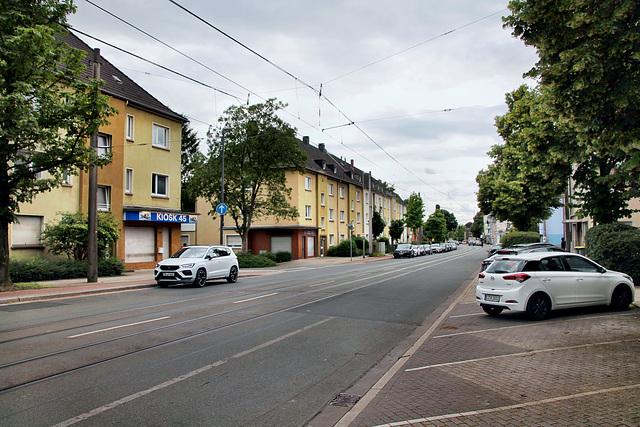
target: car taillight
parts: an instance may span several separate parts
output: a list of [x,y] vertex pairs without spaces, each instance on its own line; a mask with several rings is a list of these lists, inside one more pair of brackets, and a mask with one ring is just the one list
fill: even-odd
[[485,274],[484,273],[480,273],[478,277],[481,279],[485,277]]
[[504,281],[505,280],[514,280],[520,283],[522,283],[528,279],[530,278],[530,276],[524,273],[518,273],[516,274],[512,274],[503,276]]

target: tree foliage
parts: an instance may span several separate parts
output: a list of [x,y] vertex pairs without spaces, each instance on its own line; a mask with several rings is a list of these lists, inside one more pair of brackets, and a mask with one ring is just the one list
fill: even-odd
[[[71,48],[57,37],[65,31],[61,24],[65,24],[67,15],[76,10],[71,1],[52,1],[21,0],[14,2],[0,2],[0,119],[0,158],[5,159],[0,162],[0,282],[9,284],[8,225],[13,222],[20,203],[29,202],[38,194],[58,186],[62,183],[63,173],[75,174],[92,166],[107,164],[111,158],[100,156],[86,142],[115,110],[108,106],[108,97],[101,95],[98,81],[84,79],[82,74],[85,70],[82,60],[86,53]],[[43,178],[40,172],[46,172],[47,176]]]
[[480,238],[484,233],[484,216],[482,212],[478,212],[474,217],[473,225],[472,223],[469,228],[471,233],[472,233],[472,236],[476,238]]
[[186,123],[183,123],[181,133],[181,210],[187,212],[195,212],[196,195],[191,190],[190,182],[193,176],[194,166],[199,150],[199,140],[195,131]]
[[391,223],[389,227],[389,234],[392,240],[392,242],[396,242],[401,238],[404,231],[404,223],[401,219],[396,219],[391,221]]
[[444,215],[446,223],[447,230],[450,231],[455,231],[458,226],[458,222],[454,214],[444,209],[440,209]]
[[563,146],[568,153],[578,147],[580,156],[574,160],[579,166],[574,175],[578,197],[582,202],[582,212],[591,216],[596,223],[608,223],[630,214],[627,201],[640,195],[640,63],[640,9],[635,1],[604,0],[593,2],[579,0],[551,1],[513,0],[508,4],[513,14],[505,18],[505,26],[512,28],[513,34],[537,49],[539,60],[528,75],[537,79],[544,97],[544,104],[552,117],[573,135],[573,140]]
[[424,203],[421,197],[416,193],[412,193],[407,200],[407,211],[405,217],[405,223],[408,228],[412,230],[413,237],[417,236],[417,230],[421,228],[423,224],[424,216]]
[[[220,126],[216,129],[210,129],[207,135],[209,150],[207,158],[196,156],[191,188],[215,207],[220,200],[222,162],[223,154],[225,163],[224,188],[224,196],[228,209],[228,214],[235,223],[235,230],[242,237],[243,253],[247,250],[247,236],[254,221],[261,217],[270,216],[276,219],[295,218],[299,215],[297,208],[290,205],[291,188],[287,186],[287,172],[293,171],[304,174],[306,155],[299,147],[299,142],[295,135],[295,130],[276,115],[277,111],[287,106],[271,98],[264,103],[247,106],[233,106],[228,108],[219,120]],[[210,214],[216,217],[216,211],[212,210]]]
[[[45,224],[44,230],[42,233],[42,240],[52,254],[57,255],[66,255],[69,259],[82,260],[86,260],[88,256],[88,219],[87,214],[80,212],[75,213],[62,213],[61,219],[56,223]],[[119,225],[115,218],[108,212],[98,212],[98,226],[97,231],[98,235],[97,239],[98,245],[98,258],[103,259],[108,258],[111,253],[111,247],[119,238]]]
[[445,242],[447,235],[446,220],[444,214],[438,207],[434,213],[430,215],[424,225],[424,236],[431,241],[440,242]]
[[386,226],[386,223],[381,214],[374,208],[373,212],[372,225],[372,235],[374,239],[375,239],[383,233]]

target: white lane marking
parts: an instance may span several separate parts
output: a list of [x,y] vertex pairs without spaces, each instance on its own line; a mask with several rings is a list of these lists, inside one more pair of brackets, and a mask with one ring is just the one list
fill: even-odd
[[264,298],[275,295],[279,294],[277,292],[275,293],[268,294],[266,295],[258,296],[251,298],[234,302],[234,304],[237,304],[251,301],[259,299]]
[[450,318],[458,318],[462,317],[477,316],[486,316],[486,314],[484,313],[473,313],[473,314],[455,315],[450,316]]
[[333,283],[335,283],[334,279],[333,281],[331,281],[315,284],[307,286],[310,288],[319,286],[326,285]]
[[520,356],[528,356],[542,353],[575,349],[585,348],[604,345],[618,344],[633,341],[637,341],[637,337],[633,339],[628,339],[613,341],[598,343],[592,343],[573,346],[560,347],[545,349],[535,350],[517,353],[513,353],[466,360],[437,364],[407,369],[405,372],[409,372],[423,370],[438,367],[450,366],[455,365],[475,362],[480,361],[490,360]]
[[299,329],[267,342],[242,352],[236,354],[228,358],[220,360],[167,381],[150,388],[128,396],[74,417],[55,425],[54,427],[66,427],[100,414],[126,403],[130,402],[154,392],[165,388],[222,365],[226,363],[231,359],[235,359],[244,356],[293,336],[330,321],[331,317]]
[[104,332],[117,329],[143,324],[153,322],[170,318],[170,316],[167,316],[159,318],[153,319],[132,323],[103,329],[70,336],[66,338],[75,338],[88,335]]
[[574,399],[602,394],[622,391],[640,388],[640,384],[629,385],[580,393],[535,401],[499,407],[459,413],[454,413],[428,417],[424,418],[409,420],[378,425],[374,427],[382,427],[401,426],[425,423],[464,417],[475,416],[497,412],[519,409]]

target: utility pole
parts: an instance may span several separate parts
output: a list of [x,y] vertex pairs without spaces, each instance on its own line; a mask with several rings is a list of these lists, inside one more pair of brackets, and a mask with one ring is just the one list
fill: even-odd
[[[222,146],[221,159],[222,157],[221,172],[222,170],[221,177],[221,198],[220,203],[224,205],[224,176],[225,174],[224,170],[225,150],[225,135],[226,127],[222,132],[222,139],[221,137]],[[220,214],[220,245],[223,245],[223,243],[224,214]]]
[[369,228],[369,246],[370,256],[374,255],[373,254],[373,190],[371,177],[372,175],[371,171],[369,171]]
[[[97,190],[98,170],[97,166],[92,166],[89,171],[88,206],[88,259],[87,282],[94,283],[98,281],[98,262],[97,239]],[[100,79],[100,49],[95,48],[93,52],[93,79]],[[97,131],[90,137],[90,145],[91,149],[97,152],[98,138]]]

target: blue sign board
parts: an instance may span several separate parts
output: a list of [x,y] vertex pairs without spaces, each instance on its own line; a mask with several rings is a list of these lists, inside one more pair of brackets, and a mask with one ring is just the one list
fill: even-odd
[[216,208],[216,212],[221,215],[225,215],[226,214],[228,209],[226,205],[223,203],[219,203]]
[[147,211],[124,211],[124,220],[131,221],[141,221],[179,223],[198,223],[198,216],[179,213],[151,212]]

